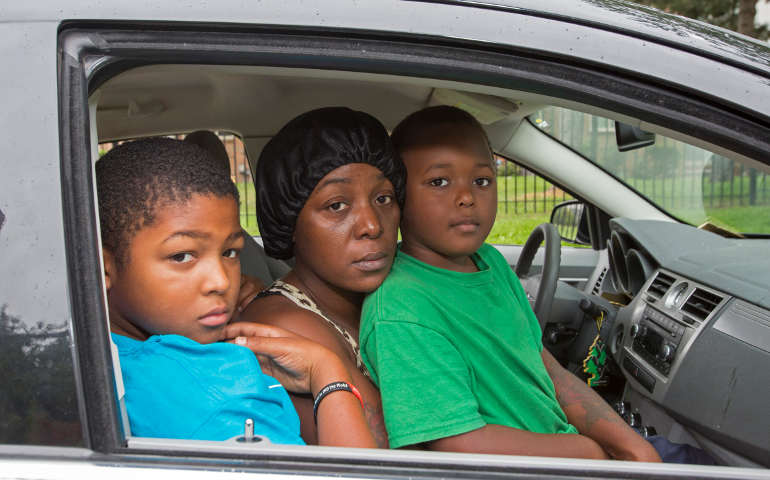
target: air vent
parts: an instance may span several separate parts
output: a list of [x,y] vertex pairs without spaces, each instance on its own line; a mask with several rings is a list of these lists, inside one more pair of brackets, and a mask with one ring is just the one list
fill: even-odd
[[596,280],[596,281],[592,290],[592,294],[598,296],[601,292],[602,288],[601,288],[605,277],[608,271],[608,267],[604,267],[599,275]]
[[676,279],[664,273],[659,272],[648,288],[647,291],[648,296],[656,300],[662,298],[667,291],[675,281]]
[[722,300],[722,297],[699,288],[695,288],[693,292],[684,304],[683,304],[681,309],[697,320],[702,321],[706,319]]

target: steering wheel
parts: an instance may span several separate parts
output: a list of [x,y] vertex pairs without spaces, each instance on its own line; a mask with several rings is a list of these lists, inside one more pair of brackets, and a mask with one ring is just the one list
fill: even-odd
[[[544,223],[537,226],[531,233],[523,247],[514,270],[516,274],[520,279],[530,301],[534,298],[533,310],[538,319],[542,331],[550,317],[553,300],[555,293],[559,274],[560,258],[560,248],[561,238],[555,226],[550,223]],[[545,254],[542,274],[530,276],[529,271],[538,248],[543,241],[545,241]]]

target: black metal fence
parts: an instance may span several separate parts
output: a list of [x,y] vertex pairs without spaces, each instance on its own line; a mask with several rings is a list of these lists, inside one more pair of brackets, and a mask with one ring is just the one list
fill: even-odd
[[250,233],[255,235],[258,234],[258,229],[256,217],[256,193],[254,187],[253,179],[243,143],[239,137],[233,134],[225,133],[219,133],[219,136],[225,146],[229,156],[231,165],[231,176],[238,188],[240,196],[240,215],[241,225]]
[[556,204],[572,199],[572,196],[534,172],[513,162],[497,157],[498,171],[498,212],[505,214],[533,214],[540,213],[549,214]]
[[[692,210],[701,213],[704,208],[711,211],[735,209],[739,207],[770,206],[770,175],[727,158],[712,154],[706,162],[701,158],[691,158],[685,155],[667,162],[651,161],[640,152],[638,158],[631,156],[627,161],[615,163],[611,173],[663,208],[688,218],[686,213]],[[574,198],[567,193],[532,171],[509,161],[498,160],[498,212],[519,214],[539,213],[549,213],[555,204]],[[697,223],[703,219],[690,218]]]
[[678,171],[669,176],[656,175],[646,181],[647,185],[641,186],[642,192],[653,196],[665,207],[685,207],[700,199],[705,207],[724,208],[743,206],[770,205],[770,184],[767,173],[746,167],[741,163],[719,156],[713,156],[709,165],[700,172],[688,175],[688,163],[684,161],[678,167]]
[[533,122],[537,127],[607,170],[665,209],[682,212],[691,209],[727,209],[745,206],[770,205],[770,185],[767,173],[749,167],[742,163],[663,135],[656,135],[655,144],[644,148],[623,152],[618,151],[614,120],[556,107],[549,107],[533,115]]

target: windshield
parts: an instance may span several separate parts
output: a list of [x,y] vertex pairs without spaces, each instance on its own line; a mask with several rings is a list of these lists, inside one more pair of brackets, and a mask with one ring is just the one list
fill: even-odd
[[549,107],[531,114],[530,121],[544,132],[568,146],[613,175],[648,199],[669,215],[696,226],[708,222],[737,233],[770,234],[770,174],[751,168],[740,161],[727,158],[703,149],[657,134],[653,145],[620,153],[616,141],[614,120],[558,107]]

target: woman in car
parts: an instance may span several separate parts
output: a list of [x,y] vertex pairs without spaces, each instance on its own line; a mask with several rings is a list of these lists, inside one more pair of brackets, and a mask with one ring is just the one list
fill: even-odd
[[[358,350],[359,320],[363,298],[383,282],[389,271],[395,254],[400,211],[404,196],[405,170],[382,124],[370,115],[339,106],[311,111],[296,117],[280,130],[264,148],[257,165],[258,220],[266,253],[275,258],[284,259],[294,258],[294,267],[287,275],[264,291],[242,313],[241,320],[276,325],[311,339],[334,351],[345,362],[362,397],[366,419],[380,447],[387,447],[387,436],[383,420],[379,393],[369,379]],[[318,442],[313,417],[313,398],[295,394],[292,399],[301,419],[303,439],[310,445]]]

